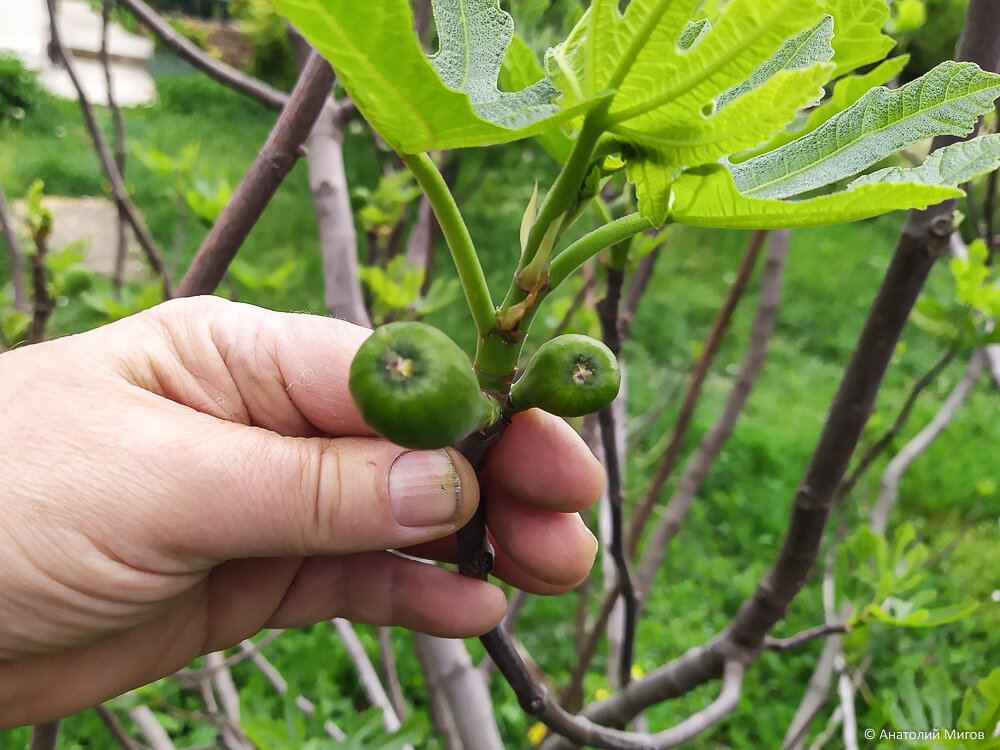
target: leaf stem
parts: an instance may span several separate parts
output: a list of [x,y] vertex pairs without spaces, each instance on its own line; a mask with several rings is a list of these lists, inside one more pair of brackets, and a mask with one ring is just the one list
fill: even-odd
[[588,259],[604,249],[623,241],[653,226],[649,221],[638,213],[632,213],[612,221],[585,235],[571,244],[554,258],[551,265],[549,285],[551,290],[555,288]]
[[[536,219],[529,232],[527,242],[518,269],[518,273],[531,262],[550,226],[572,207],[586,178],[595,147],[604,131],[600,121],[604,116],[606,109],[604,105],[600,105],[587,116],[567,160],[540,207]],[[518,287],[516,275],[501,306],[501,313],[525,299],[526,293]]]
[[496,313],[483,270],[478,258],[473,241],[455,200],[437,166],[427,154],[404,154],[399,156],[411,171],[427,197],[439,222],[448,245],[476,326],[481,338],[496,327]]

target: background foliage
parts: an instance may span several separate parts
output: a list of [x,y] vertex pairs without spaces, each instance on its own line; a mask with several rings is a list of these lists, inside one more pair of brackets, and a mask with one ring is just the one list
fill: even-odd
[[[898,234],[899,214],[852,224],[794,232],[781,310],[764,374],[661,572],[639,631],[639,669],[650,668],[700,643],[727,623],[773,557],[785,527],[792,494]],[[947,432],[906,476],[893,522],[907,520],[929,554],[920,567],[943,603],[978,603],[971,615],[935,629],[904,629],[870,622],[853,633],[851,646],[874,657],[859,704],[859,726],[891,726],[910,685],[931,689],[958,714],[962,694],[987,673],[1000,651],[1000,541],[996,519],[1000,503],[992,451],[1000,442],[1000,402],[995,384],[984,378]],[[629,503],[641,493],[664,445],[685,380],[741,256],[749,233],[685,228],[672,231],[626,347],[630,423],[628,460]],[[160,77],[158,103],[125,113],[132,147],[183,162],[184,148],[197,146],[197,157],[170,177],[141,158],[131,160],[128,185],[159,242],[169,247],[180,219],[176,194],[237,184],[274,121],[272,112],[198,75]],[[0,58],[0,154],[0,180],[11,198],[24,196],[37,178],[49,195],[102,196],[108,193],[75,105],[40,94],[22,70]],[[221,294],[275,309],[323,313],[322,273],[304,164],[299,165],[282,187],[241,251],[239,263]],[[520,142],[463,153],[454,190],[479,244],[493,294],[502,295],[517,249],[508,245],[535,182],[550,181],[555,166],[537,144]],[[815,643],[792,652],[766,655],[744,688],[742,711],[690,747],[778,747],[822,644]],[[367,705],[342,646],[330,627],[320,625],[285,635],[266,652],[291,683],[346,730],[378,725],[377,717],[358,711]],[[234,666],[248,731],[261,748],[335,747],[322,736],[322,719],[306,720],[290,708],[249,664]],[[575,656],[572,626],[576,596],[529,599],[516,632],[556,681],[567,678]],[[60,296],[50,332],[60,336],[89,328],[158,301],[156,285],[133,279],[121,300],[114,300],[108,278],[94,276],[90,290]],[[895,417],[915,380],[940,358],[945,344],[913,325],[907,331],[867,432],[870,444]],[[965,3],[960,0],[927,0],[925,11],[935,24],[900,24],[896,35],[913,58],[904,76],[915,76],[952,54]],[[732,382],[750,325],[753,299],[742,303],[710,376],[687,449],[710,425]],[[380,184],[386,154],[359,125],[350,129],[345,146],[349,184],[355,189],[359,227],[363,227]],[[519,26],[539,49],[554,41],[557,27],[574,22],[579,4],[536,0],[518,8]],[[926,422],[961,375],[963,363],[951,364],[924,394],[895,446],[900,446]],[[508,747],[525,747],[530,724],[499,677],[492,686],[501,728]],[[60,748],[114,748],[97,716],[87,712],[64,722]],[[877,464],[841,509],[837,523],[846,530],[858,527],[874,499],[884,459]],[[807,587],[777,635],[786,635],[822,622],[818,578]],[[211,744],[215,729],[165,709],[159,715],[183,747]],[[428,316],[469,349],[473,344],[463,301],[456,299]],[[650,710],[650,723],[675,723],[706,703],[711,687]],[[197,709],[197,705],[169,679],[139,691],[153,705]],[[396,653],[403,685],[419,687],[421,671],[401,636]],[[575,290],[568,288],[550,298],[542,315],[543,328],[554,329]],[[188,221],[177,265],[183,269],[205,235],[204,224]],[[954,282],[945,265],[939,263],[926,295],[953,298]],[[278,48],[255,61],[281,81],[288,51]],[[437,748],[424,718],[406,725],[420,747]],[[0,733],[0,749],[26,747],[28,729]],[[586,686],[588,698],[607,688],[600,659]],[[0,309],[9,310],[9,266],[0,263]],[[452,277],[446,253],[438,251],[437,278]],[[416,714],[426,714],[419,689],[407,690]],[[262,49],[280,36],[262,22]],[[573,320],[579,331],[595,325],[585,312]],[[360,628],[365,644],[374,652],[374,633]],[[243,11],[253,17],[256,1],[246,0]]]

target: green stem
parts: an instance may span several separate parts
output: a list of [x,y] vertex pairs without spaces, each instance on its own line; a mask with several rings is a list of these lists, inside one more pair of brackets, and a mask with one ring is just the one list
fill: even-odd
[[550,267],[549,288],[554,289],[570,274],[587,260],[606,248],[608,248],[654,226],[648,220],[636,212],[610,222],[578,239],[554,258]]
[[496,310],[490,294],[484,273],[467,227],[447,184],[432,159],[426,154],[400,154],[401,159],[411,171],[430,202],[447,242],[478,331],[481,338],[496,327]]
[[561,217],[574,203],[588,172],[595,146],[603,133],[603,128],[597,124],[593,111],[585,120],[567,160],[541,205],[529,233],[522,265],[529,263],[532,259],[550,225]]

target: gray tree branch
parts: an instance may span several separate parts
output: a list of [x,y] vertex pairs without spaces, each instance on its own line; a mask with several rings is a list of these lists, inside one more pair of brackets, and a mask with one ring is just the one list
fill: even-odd
[[230,263],[271,199],[302,153],[302,147],[325,104],[334,82],[334,74],[329,64],[318,54],[312,53],[301,74],[288,102],[249,171],[209,232],[177,290],[180,297],[212,293],[221,281]]
[[169,299],[172,295],[172,287],[162,254],[129,194],[123,178],[115,163],[110,148],[97,120],[92,106],[77,74],[73,57],[62,43],[56,19],[57,13],[55,0],[46,0],[49,14],[52,49],[56,57],[67,73],[78,97],[85,123],[104,173],[111,185],[114,198],[120,210],[124,211],[139,243],[154,270],[161,278],[165,297]]
[[474,666],[463,641],[439,638],[419,633],[412,633],[414,646],[420,660],[428,690],[438,692],[444,695],[455,730],[455,736],[464,750],[503,750],[503,743],[500,737],[488,688],[479,670]]
[[637,585],[640,601],[644,601],[652,587],[655,575],[710,469],[733,431],[751,393],[765,362],[768,344],[778,310],[784,266],[790,240],[790,230],[776,230],[771,236],[760,288],[755,316],[746,350],[739,371],[727,400],[711,429],[706,433],[688,462],[674,492],[661,518],[652,531],[637,569]]
[[977,349],[972,355],[961,379],[945,400],[930,422],[901,449],[888,464],[881,478],[879,494],[870,516],[870,525],[873,531],[884,534],[887,528],[889,515],[897,500],[899,484],[903,475],[916,459],[931,446],[951,422],[971,392],[979,378],[986,363],[986,355],[983,349]]
[[287,103],[289,95],[224,63],[213,58],[177,31],[151,7],[142,0],[117,0],[146,25],[167,47],[180,57],[215,80],[241,93],[248,95],[273,110],[282,110]]
[[[114,158],[117,169],[124,179],[126,162],[126,147],[124,119],[115,99],[108,42],[111,11],[114,5],[114,0],[102,0],[102,20],[99,59],[103,69],[107,93],[107,104],[112,116],[113,130]],[[119,203],[118,210],[117,243],[113,279],[115,289],[120,290],[123,281],[128,245],[128,237],[127,233],[128,217],[124,207]]]
[[[279,671],[261,652],[261,642],[255,643],[249,640],[244,640],[239,645],[241,656],[252,661],[258,668],[279,695],[285,696],[289,690],[288,682]],[[338,741],[347,741],[347,736],[333,721],[328,719],[324,723],[324,731],[332,738]],[[315,712],[315,705],[303,695],[299,694],[294,699],[297,707],[307,716],[313,716]]]
[[767,230],[758,230],[753,233],[735,278],[706,338],[705,344],[693,370],[681,409],[674,423],[667,446],[650,483],[632,514],[628,535],[628,546],[631,556],[635,556],[646,523],[656,505],[663,488],[676,466],[684,440],[693,417],[709,367],[717,352],[737,306],[745,291],[751,274],[767,234]]

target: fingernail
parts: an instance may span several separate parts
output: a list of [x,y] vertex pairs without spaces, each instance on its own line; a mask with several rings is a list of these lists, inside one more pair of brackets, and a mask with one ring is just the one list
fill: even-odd
[[456,518],[461,507],[461,480],[446,450],[406,452],[397,457],[389,472],[388,485],[391,512],[398,523],[408,527],[419,527],[449,523]]

